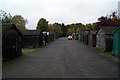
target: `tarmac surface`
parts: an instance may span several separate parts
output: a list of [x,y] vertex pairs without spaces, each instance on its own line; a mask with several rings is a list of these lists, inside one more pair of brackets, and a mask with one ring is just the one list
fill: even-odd
[[32,52],[25,56],[26,55],[16,58],[16,59],[4,64],[3,65],[3,78],[118,78],[119,75],[118,70],[118,64],[100,55],[99,52],[84,44],[79,41],[75,40],[67,40],[67,38],[59,38],[58,40],[54,41],[43,47]]

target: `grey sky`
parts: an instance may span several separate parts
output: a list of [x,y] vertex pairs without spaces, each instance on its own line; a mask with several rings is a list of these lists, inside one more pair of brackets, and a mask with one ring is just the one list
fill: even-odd
[[55,22],[69,24],[74,23],[78,23],[80,22],[84,24],[88,23],[92,23],[98,20],[97,19],[97,18],[103,15],[104,16],[111,13],[111,12],[116,11],[117,11],[118,6],[118,2],[119,0],[86,0],[0,0],[0,9],[1,9],[9,13],[13,16],[17,14],[21,15],[28,20],[28,24],[25,26],[29,29],[35,29],[37,25],[37,23],[40,18],[44,18],[48,20],[50,24]]

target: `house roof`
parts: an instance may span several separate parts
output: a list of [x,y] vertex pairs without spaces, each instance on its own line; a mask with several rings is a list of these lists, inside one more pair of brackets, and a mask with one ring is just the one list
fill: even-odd
[[112,34],[112,33],[115,28],[116,27],[113,27],[109,26],[111,27],[107,26],[109,27],[103,26],[105,27],[101,27],[102,30],[108,34]]
[[22,37],[22,35],[18,28],[12,23],[5,23],[1,24],[0,25],[2,25],[2,35],[3,35],[10,29],[15,29]]
[[24,35],[40,35],[41,31],[42,30],[21,30],[21,33]]
[[114,33],[120,29],[120,26],[116,28],[113,32]]

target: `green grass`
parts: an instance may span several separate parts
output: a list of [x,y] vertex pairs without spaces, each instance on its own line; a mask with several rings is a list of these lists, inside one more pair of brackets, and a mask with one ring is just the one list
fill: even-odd
[[32,54],[24,53],[23,56],[28,56]]

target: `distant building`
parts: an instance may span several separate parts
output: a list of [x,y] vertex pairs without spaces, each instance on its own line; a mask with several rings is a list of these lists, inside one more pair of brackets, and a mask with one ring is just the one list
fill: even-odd
[[21,50],[22,44],[21,46],[22,42],[22,34],[21,33],[14,24],[8,23],[4,23],[4,24],[0,24],[1,25],[2,25],[2,54],[3,62],[13,59],[16,57],[21,55],[22,53],[22,48]]

